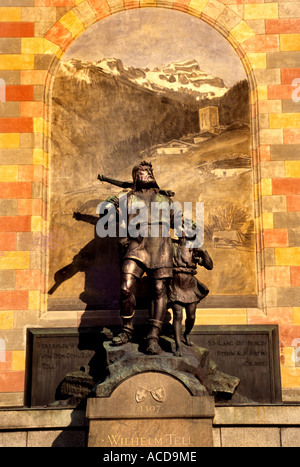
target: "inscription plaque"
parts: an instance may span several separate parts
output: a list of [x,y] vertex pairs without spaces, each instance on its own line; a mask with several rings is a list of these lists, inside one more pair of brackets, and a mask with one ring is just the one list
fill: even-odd
[[54,402],[61,382],[68,372],[79,371],[82,367],[89,366],[89,373],[97,383],[101,378],[105,359],[103,347],[103,339],[106,337],[96,328],[83,328],[79,329],[73,328],[65,328],[49,329],[36,328],[28,330],[27,337],[26,364],[25,401],[25,406],[43,406]]
[[86,416],[89,420],[89,430],[88,447],[94,447],[212,447],[213,443],[212,428],[212,420],[214,416],[214,402],[212,396],[192,396],[185,386],[177,379],[165,373],[150,371],[151,372],[140,373],[124,380],[112,393],[109,397],[97,397],[88,399]]
[[[192,339],[194,344],[209,350],[209,358],[215,362],[221,371],[230,375],[236,376],[241,380],[236,393],[258,403],[268,403],[281,402],[281,391],[278,329],[276,325],[256,326],[231,326],[195,326],[192,332]],[[28,330],[27,339],[26,366],[25,406],[43,406],[54,402],[60,384],[67,373],[80,370],[82,366],[89,366],[90,373],[96,384],[103,377],[106,363],[106,355],[103,345],[104,340],[111,337],[107,329],[104,334],[103,328],[92,328],[84,327],[79,329],[73,328],[36,328]],[[144,393],[141,388],[137,388],[136,398],[154,398],[149,391]],[[164,392],[158,392],[155,397],[164,397]],[[138,410],[148,410],[142,407]]]
[[281,401],[281,391],[279,350],[278,327],[274,325],[258,326],[246,325],[248,326],[195,326],[192,335],[192,340],[194,344],[209,350],[210,359],[216,363],[221,371],[238,377],[240,380],[236,393],[249,399],[255,402],[264,403],[272,403]]

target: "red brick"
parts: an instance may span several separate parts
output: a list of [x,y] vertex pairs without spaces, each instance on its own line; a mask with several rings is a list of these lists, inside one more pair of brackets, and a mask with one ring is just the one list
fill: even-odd
[[42,274],[40,270],[16,270],[15,273],[15,289],[18,290],[40,290],[41,286],[41,282]]
[[6,88],[6,101],[32,101],[33,99],[33,86],[31,85],[7,85]]
[[38,215],[38,216],[42,215],[43,209],[43,201],[40,199],[20,199],[22,200],[18,200],[18,215]]
[[11,370],[12,366],[12,351],[6,351],[5,353],[5,357],[6,361],[5,362],[1,362],[0,360],[0,372],[5,371]]
[[281,71],[281,84],[286,85],[291,85],[294,79],[299,78],[300,78],[300,73],[299,68],[282,68]]
[[67,29],[60,23],[58,22],[48,31],[45,37],[45,38],[54,43],[58,45],[63,49],[70,43],[73,39],[71,32]]
[[261,310],[259,311],[256,309],[248,309],[248,324],[255,324],[253,325],[262,324],[268,324],[273,323],[281,325],[282,324],[286,325],[287,324],[293,324],[293,318],[292,307],[268,307],[266,316]]
[[292,94],[295,89],[295,87],[290,84],[291,85],[269,85],[268,88],[268,99],[290,99],[292,98]]
[[25,372],[23,371],[4,371],[0,373],[0,392],[20,392],[24,391]]
[[20,165],[18,169],[18,176],[20,181],[34,181],[34,165]]
[[300,194],[300,179],[293,178],[295,179],[273,179],[272,182],[272,194],[282,194],[291,195]]
[[263,161],[270,161],[270,146],[268,145],[261,145],[260,148],[260,160]]
[[290,280],[290,272],[289,267],[283,266],[284,267],[280,267],[276,266],[274,267],[270,266],[272,267],[266,267],[265,270],[265,278],[266,286],[269,287],[267,286],[276,287],[274,286],[283,287],[288,287],[291,285]]
[[18,171],[18,176],[19,180],[24,182],[31,181],[37,181],[42,182],[46,187],[48,183],[48,170],[47,170],[41,165],[36,164],[38,165],[20,165]]
[[35,6],[42,7],[52,7],[50,6],[57,7],[63,7],[74,6],[75,4],[75,0],[35,0]]
[[[139,8],[140,6],[139,1],[135,0],[123,0],[124,6],[126,10],[135,8]],[[184,3],[190,0],[183,0],[183,9],[184,7]],[[173,7],[174,8],[176,8],[174,2]],[[184,11],[186,11],[185,9]]]
[[4,216],[0,217],[0,231],[3,232],[26,232],[31,230],[31,220],[30,216]]
[[101,1],[97,0],[89,0],[89,3],[94,11],[95,11],[97,19],[102,19],[102,18],[110,16],[110,9],[106,0]]
[[283,325],[279,326],[279,334],[280,342],[283,346],[287,347],[292,346],[292,341],[293,343],[294,339],[299,338],[300,334],[300,326],[286,326]]
[[0,198],[6,198],[11,199],[9,198],[18,199],[31,198],[31,182],[0,182]]
[[1,118],[0,121],[0,133],[29,133],[33,132],[33,122],[32,118],[27,118],[23,117],[21,118]]
[[251,38],[244,42],[243,45],[244,50],[248,53],[251,52],[274,52],[279,51],[279,37],[280,36],[271,34],[272,35],[258,35]]
[[283,136],[284,144],[300,144],[300,129],[283,129]]
[[[241,4],[250,4],[248,3],[255,4],[264,3],[265,0],[237,0],[233,2],[234,1],[230,0],[228,2],[228,4],[234,4],[232,3]],[[224,1],[223,3],[225,3]]]
[[13,290],[15,291],[6,290],[8,291],[0,291],[0,310],[24,310],[28,309],[28,291],[19,291]]
[[46,121],[47,119],[46,111],[48,107],[42,102],[34,101],[28,101],[26,102],[21,102],[20,105],[20,116],[23,117],[45,117]]
[[29,23],[7,22],[3,22],[2,24],[1,22],[0,33],[0,37],[33,37],[34,35],[34,23]]
[[264,230],[264,246],[267,247],[273,247],[288,246],[288,234],[287,229],[268,229]]
[[291,195],[293,196],[288,196],[286,197],[287,205],[287,211],[300,211],[300,195]]
[[296,287],[300,287],[300,267],[298,266],[293,266],[290,268],[291,280],[291,285]]
[[14,232],[0,232],[0,251],[15,251],[16,249],[16,233]]
[[272,34],[293,33],[299,33],[300,29],[300,18],[286,18],[284,19],[272,19],[266,20],[266,34]]

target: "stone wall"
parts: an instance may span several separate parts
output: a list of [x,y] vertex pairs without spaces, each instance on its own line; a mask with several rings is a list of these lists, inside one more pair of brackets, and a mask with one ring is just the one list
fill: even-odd
[[[280,333],[281,369],[283,392],[286,398],[297,399],[300,386],[300,361],[298,349],[300,335],[300,258],[299,245],[300,191],[300,114],[299,110],[300,46],[300,5],[299,1],[238,0],[79,0],[2,0],[0,10],[0,72],[1,84],[0,123],[0,337],[5,343],[5,358],[0,359],[0,406],[22,405],[25,373],[25,340],[27,327],[50,327],[77,326],[82,312],[48,312],[45,293],[47,281],[47,249],[49,214],[49,172],[51,168],[51,92],[59,60],[72,42],[90,25],[117,12],[132,8],[151,7],[171,8],[193,15],[219,31],[231,44],[245,67],[251,91],[250,101],[256,230],[257,280],[259,295],[259,308],[199,309],[196,324],[278,324]],[[92,312],[89,326],[98,321]]]
[[[300,447],[300,406],[290,405],[278,406],[234,407],[216,407],[213,425],[213,437],[214,447]],[[88,425],[84,411],[65,409],[12,409],[8,410],[0,410],[0,447],[87,447]]]

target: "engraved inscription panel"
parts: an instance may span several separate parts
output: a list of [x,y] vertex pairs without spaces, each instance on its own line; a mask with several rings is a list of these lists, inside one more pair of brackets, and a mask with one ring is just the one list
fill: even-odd
[[89,345],[88,340],[92,343],[95,341],[95,333],[91,333],[89,339],[87,339],[87,333],[80,333],[76,330],[69,332],[57,331],[52,334],[48,332],[36,331],[33,332],[31,347],[28,351],[27,360],[27,378],[29,379],[26,391],[26,397],[28,405],[33,406],[42,406],[54,402],[56,398],[56,393],[60,384],[67,373],[74,371],[79,371],[81,367],[93,364],[93,360],[96,359],[97,348]]
[[251,330],[251,326],[236,326],[236,329],[232,330],[228,327],[224,326],[217,327],[213,330],[208,326],[199,327],[193,332],[192,341],[197,345],[209,349],[210,359],[216,363],[221,371],[240,378],[240,383],[236,391],[239,395],[244,396],[255,402],[275,402],[278,396],[275,393],[275,385],[280,386],[280,381],[275,381],[279,373],[279,362],[277,358],[276,346],[277,344],[273,335],[265,329],[260,329]]
[[109,420],[92,420],[90,423],[89,447],[174,447],[212,447],[212,421],[209,419],[157,419],[152,419]]
[[110,397],[88,399],[87,416],[90,420],[89,447],[183,447],[212,447],[212,420],[214,413],[214,408],[210,396],[192,396],[183,384],[175,378],[164,373],[154,372],[146,372],[135,375],[123,381],[112,393]]

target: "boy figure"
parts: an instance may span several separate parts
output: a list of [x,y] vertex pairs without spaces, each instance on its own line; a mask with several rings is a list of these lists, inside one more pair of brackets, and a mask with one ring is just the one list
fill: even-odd
[[179,239],[173,242],[173,276],[170,283],[169,290],[169,302],[173,311],[173,326],[176,349],[175,356],[182,356],[182,345],[181,341],[182,325],[183,307],[186,311],[185,330],[183,335],[185,344],[189,346],[193,345],[189,336],[195,322],[197,304],[208,295],[209,291],[206,286],[196,279],[197,265],[202,266],[209,270],[213,269],[213,262],[210,256],[206,250],[202,248],[192,248],[189,244],[189,240],[193,240],[196,236],[187,226]]

